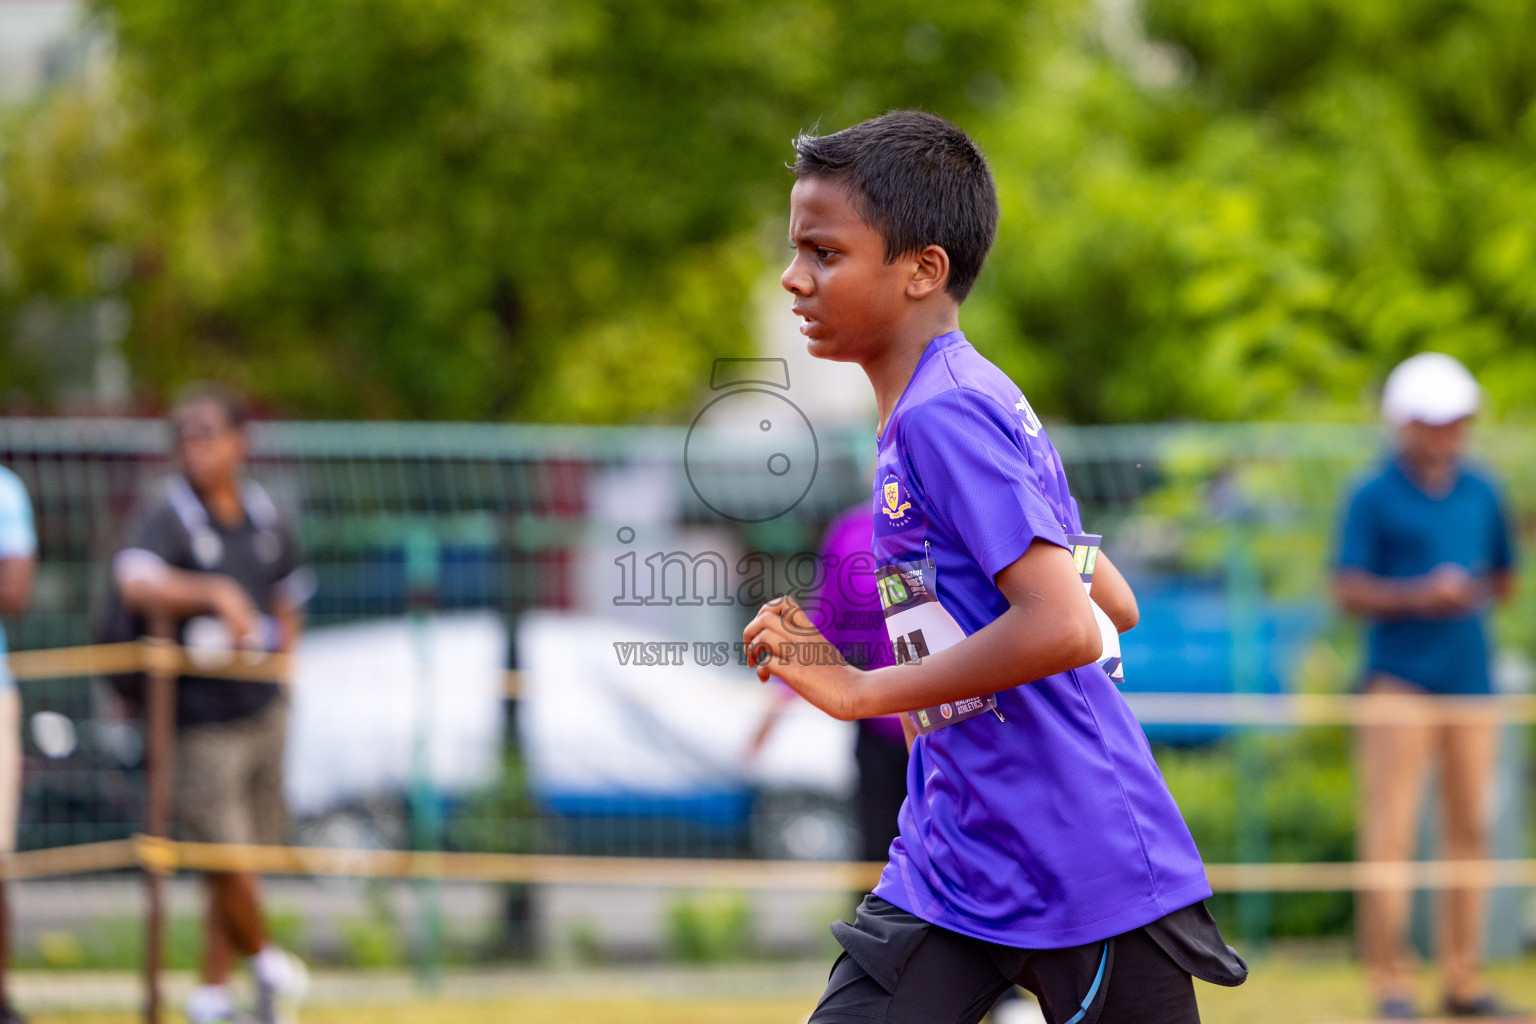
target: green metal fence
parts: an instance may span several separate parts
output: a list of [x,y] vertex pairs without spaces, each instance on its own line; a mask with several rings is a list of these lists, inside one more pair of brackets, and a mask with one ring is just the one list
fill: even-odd
[[[253,475],[295,519],[320,582],[309,620],[317,629],[436,613],[490,612],[515,639],[520,618],[532,610],[593,611],[582,581],[596,551],[637,515],[779,558],[813,550],[830,515],[867,499],[873,441],[863,430],[824,430],[815,437],[816,476],[802,500],[782,514],[781,484],[715,450],[703,470],[683,458],[691,440],[682,428],[572,428],[514,425],[318,423],[260,423],[253,428]],[[1106,547],[1155,602],[1217,593],[1229,645],[1221,650],[1228,689],[1279,685],[1338,689],[1348,684],[1348,630],[1327,614],[1324,588],[1331,535],[1349,479],[1383,453],[1384,436],[1369,426],[1157,425],[1052,429],[1089,528],[1106,535]],[[165,425],[145,420],[0,419],[0,462],[18,472],[32,494],[40,535],[40,566],[34,607],[8,628],[12,650],[90,643],[92,611],[101,603],[108,562],[149,490],[169,472]],[[784,806],[764,798],[739,826],[648,808],[624,820],[622,801],[581,822],[541,804],[516,753],[516,722],[508,718],[506,769],[481,791],[447,796],[399,792],[394,825],[373,822],[372,842],[405,844],[430,808],[428,839],[461,849],[699,855],[782,855],[783,845],[763,835],[786,825]],[[128,835],[140,822],[138,744],[135,724],[117,719],[102,687],[84,678],[23,685],[27,713],[51,709],[74,721],[79,739],[67,756],[51,759],[28,737],[22,848],[50,847]],[[1536,434],[1492,429],[1479,437],[1479,452],[1504,479],[1522,534],[1536,527]],[[1280,661],[1264,632],[1272,608],[1312,609],[1305,637]],[[1279,859],[1265,821],[1243,821],[1236,846],[1215,859]],[[1503,636],[1512,647],[1529,646],[1532,603],[1528,586],[1520,606],[1502,616]],[[1239,747],[1237,764],[1249,789],[1264,787],[1265,756]],[[720,517],[699,490],[701,473],[731,496],[737,519]],[[1181,743],[1226,743],[1220,730],[1174,738]],[[1185,778],[1183,754],[1169,753],[1176,788]],[[1270,927],[1270,911],[1249,907],[1250,926]],[[1265,814],[1253,801],[1235,800],[1230,813]],[[1321,641],[1331,642],[1332,658],[1311,656]],[[1137,682],[1128,652],[1128,685]]]

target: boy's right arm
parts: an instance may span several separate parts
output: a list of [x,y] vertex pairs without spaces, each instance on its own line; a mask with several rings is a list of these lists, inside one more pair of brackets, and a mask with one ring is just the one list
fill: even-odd
[[1474,577],[1460,566],[1445,564],[1422,576],[1405,578],[1382,577],[1356,568],[1341,568],[1336,575],[1333,588],[1336,601],[1347,612],[1377,619],[1392,619],[1464,615],[1478,608],[1493,596],[1490,586]]
[[[1102,655],[1102,636],[1071,554],[1059,545],[1037,538],[1019,558],[996,574],[995,583],[1011,605],[997,619],[953,646],[909,663],[862,672],[820,657],[774,660],[772,671],[815,706],[842,720],[882,716],[988,694],[1093,663]],[[743,633],[750,661],[763,679],[770,672],[761,655],[778,651],[785,643],[825,642],[795,604],[787,598],[766,604]]]
[[165,565],[153,566],[146,561],[120,560],[115,569],[119,594],[125,607],[141,615],[161,614],[174,619],[183,619],[202,614],[213,614],[223,620],[233,636],[239,638],[258,633],[260,614],[242,588],[230,577],[216,573],[191,571]]
[[140,525],[129,545],[118,552],[113,561],[113,582],[124,607],[141,616],[161,615],[181,620],[209,613],[222,619],[233,637],[240,638],[259,632],[260,614],[241,586],[231,577],[218,573],[185,569],[187,536],[169,507],[160,508]]

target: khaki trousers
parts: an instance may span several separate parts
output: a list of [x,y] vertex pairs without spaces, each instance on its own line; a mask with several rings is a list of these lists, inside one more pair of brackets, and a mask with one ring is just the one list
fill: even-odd
[[[1368,861],[1412,861],[1415,857],[1422,792],[1432,764],[1438,759],[1442,859],[1474,860],[1487,858],[1493,781],[1500,727],[1495,712],[1460,708],[1448,716],[1443,700],[1389,677],[1376,676],[1366,690],[1381,697],[1382,719],[1360,727],[1358,739],[1360,811],[1358,837],[1360,859]],[[1416,962],[1406,942],[1411,890],[1364,890],[1359,897],[1358,934],[1368,979],[1378,998],[1410,995]],[[1464,999],[1483,994],[1479,971],[1487,895],[1486,889],[1444,890],[1437,916],[1437,953],[1446,995]]]
[[15,851],[22,787],[22,705],[18,690],[13,684],[0,690],[0,853],[10,853]]

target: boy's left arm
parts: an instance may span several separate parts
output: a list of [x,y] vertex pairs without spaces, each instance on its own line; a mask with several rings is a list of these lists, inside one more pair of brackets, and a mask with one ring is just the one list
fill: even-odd
[[1070,552],[1052,542],[1035,539],[1023,555],[999,572],[994,581],[1011,605],[999,618],[953,646],[909,663],[862,672],[841,661],[793,599],[787,597],[765,604],[743,633],[749,659],[764,682],[771,671],[812,704],[841,720],[887,715],[992,693],[1095,662],[1102,653],[1102,637]]
[[1119,633],[1125,633],[1134,628],[1139,621],[1139,609],[1133,590],[1123,576],[1101,549],[1096,560],[1090,594],[1093,601],[1104,611]]

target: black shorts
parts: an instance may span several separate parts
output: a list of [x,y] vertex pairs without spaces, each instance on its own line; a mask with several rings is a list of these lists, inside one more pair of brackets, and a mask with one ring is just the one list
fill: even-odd
[[1049,1024],[1198,1024],[1199,1017],[1191,975],[1219,984],[1239,984],[1246,976],[1246,965],[1221,939],[1202,902],[1174,913],[1161,921],[1099,942],[1064,949],[1026,950],[973,939],[923,921],[873,894],[864,899],[851,926],[839,921],[832,930],[845,949],[832,968],[827,988],[809,1024],[976,1024],[1014,984],[1035,994]]

